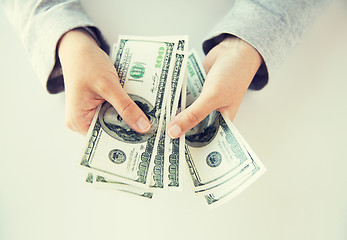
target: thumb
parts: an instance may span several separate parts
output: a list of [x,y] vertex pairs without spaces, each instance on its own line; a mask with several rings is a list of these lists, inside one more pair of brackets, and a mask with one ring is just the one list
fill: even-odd
[[145,114],[133,100],[129,96],[124,90],[118,82],[114,84],[108,84],[112,86],[105,87],[100,95],[113,106],[128,126],[137,132],[144,133],[148,132],[151,126],[150,122]]
[[197,98],[195,102],[186,109],[178,114],[169,124],[167,129],[168,135],[172,138],[178,138],[184,134],[199,123],[205,118],[214,110],[217,109],[213,103],[212,98],[202,92],[200,96]]

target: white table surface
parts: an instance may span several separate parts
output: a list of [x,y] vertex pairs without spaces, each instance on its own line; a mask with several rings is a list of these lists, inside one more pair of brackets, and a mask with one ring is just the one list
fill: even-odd
[[[347,4],[341,0],[332,4],[321,15],[299,45],[290,54],[265,89],[258,91],[249,91],[245,97],[234,123],[268,169],[265,175],[227,204],[213,210],[207,210],[204,200],[194,197],[189,178],[182,192],[165,192],[148,201],[114,191],[96,189],[82,184],[85,173],[79,164],[84,141],[83,137],[67,129],[64,123],[64,94],[49,95],[41,86],[17,35],[7,20],[4,13],[0,10],[0,74],[1,84],[0,105],[1,109],[0,128],[0,240],[103,239],[229,239],[248,240],[255,239],[308,240],[347,239],[347,15]],[[163,35],[186,34],[190,36],[190,46],[199,49],[203,37],[226,12],[231,5],[227,0],[209,1],[169,1],[150,1],[83,1],[87,10],[100,27],[110,42],[116,41],[119,34],[147,35]],[[152,7],[159,2],[161,7]]]

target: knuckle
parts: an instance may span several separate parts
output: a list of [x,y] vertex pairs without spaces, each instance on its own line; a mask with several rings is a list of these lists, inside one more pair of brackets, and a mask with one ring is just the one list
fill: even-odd
[[187,120],[192,124],[197,124],[199,121],[198,115],[195,113],[191,111],[189,111],[186,116]]
[[106,77],[99,77],[98,81],[96,81],[95,87],[97,92],[100,93],[104,94],[108,94],[110,90],[110,86],[109,82]]
[[204,92],[203,96],[202,105],[206,110],[211,111],[211,112],[219,107],[221,103],[225,102],[227,99],[224,95],[220,94],[216,94],[215,92],[220,92],[216,90],[213,91],[206,92]]
[[121,111],[120,115],[124,117],[130,116],[132,114],[137,110],[137,106],[136,103],[131,100],[130,100],[126,102],[122,108]]

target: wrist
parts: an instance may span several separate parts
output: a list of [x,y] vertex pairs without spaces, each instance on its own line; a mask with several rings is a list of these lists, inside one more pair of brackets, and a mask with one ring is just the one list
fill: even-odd
[[75,54],[77,52],[82,51],[91,47],[98,47],[97,43],[96,42],[91,35],[82,29],[74,29],[65,33],[60,39],[57,46],[57,52],[58,56],[61,60],[65,58],[65,56],[71,56],[71,54]]
[[235,36],[231,36],[226,38],[219,44],[219,45],[224,48],[231,51],[236,51],[247,66],[249,71],[250,71],[255,74],[261,65],[263,61],[263,59],[259,52],[251,45],[247,42]]

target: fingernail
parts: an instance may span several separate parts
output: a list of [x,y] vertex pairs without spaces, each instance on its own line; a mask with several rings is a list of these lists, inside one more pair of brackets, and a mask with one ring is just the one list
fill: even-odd
[[145,118],[141,117],[137,122],[137,125],[141,131],[145,132],[149,130],[150,128],[150,124]]
[[176,124],[175,124],[169,128],[168,131],[168,135],[172,138],[177,138],[182,131],[180,127]]

